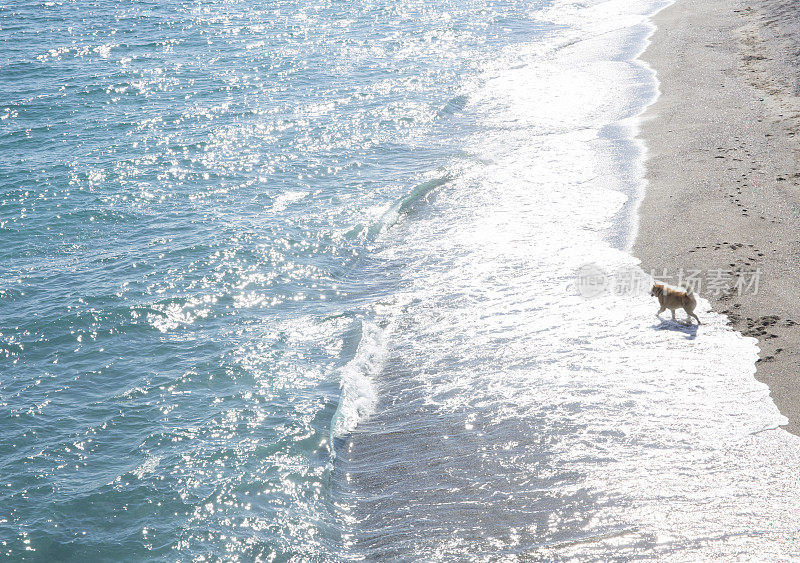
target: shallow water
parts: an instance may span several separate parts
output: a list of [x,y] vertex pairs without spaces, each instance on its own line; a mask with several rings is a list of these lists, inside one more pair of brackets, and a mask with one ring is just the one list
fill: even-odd
[[576,292],[575,271],[589,262],[610,273],[637,269],[627,250],[635,234],[644,149],[635,139],[637,117],[658,92],[654,73],[635,60],[653,29],[648,18],[663,2],[278,3],[268,7],[244,2],[20,3],[0,8],[0,168],[0,277],[0,401],[3,407],[0,543],[5,556],[35,559],[487,559],[787,557],[795,554],[798,440],[776,427],[784,421],[753,374],[758,348],[701,303],[702,328],[690,329],[655,319],[653,301],[642,292],[617,292],[587,301]]

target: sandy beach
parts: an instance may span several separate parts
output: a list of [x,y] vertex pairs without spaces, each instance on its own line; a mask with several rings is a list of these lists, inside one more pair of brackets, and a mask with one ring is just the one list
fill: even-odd
[[800,167],[797,163],[800,109],[797,67],[797,8],[785,0],[760,2],[679,0],[656,16],[657,31],[643,58],[657,71],[662,95],[644,116],[641,135],[648,149],[646,194],[640,208],[639,234],[633,249],[646,271],[666,272],[667,283],[674,283],[681,272],[700,271],[701,295],[711,301],[715,309],[728,315],[733,326],[747,336],[758,337],[761,350],[756,377],[769,385],[774,402],[789,421],[787,430],[800,434],[800,314],[797,293],[800,283],[800,241],[797,222],[800,217]]

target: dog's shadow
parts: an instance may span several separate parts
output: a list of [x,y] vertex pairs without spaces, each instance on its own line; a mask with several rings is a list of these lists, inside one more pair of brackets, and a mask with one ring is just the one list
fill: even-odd
[[679,332],[686,334],[686,339],[691,340],[696,339],[699,325],[693,323],[689,325],[684,324],[679,321],[676,321],[661,319],[659,324],[653,325],[653,330],[669,330]]

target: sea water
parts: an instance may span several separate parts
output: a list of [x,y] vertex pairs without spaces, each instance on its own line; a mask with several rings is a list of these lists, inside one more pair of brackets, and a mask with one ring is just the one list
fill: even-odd
[[0,553],[15,560],[445,560],[611,558],[693,559],[796,556],[799,441],[787,433],[765,386],[754,379],[757,342],[736,333],[701,299],[702,328],[686,328],[654,318],[655,304],[640,287],[586,298],[575,272],[639,272],[628,250],[635,236],[646,146],[636,139],[638,118],[659,92],[656,74],[637,59],[654,29],[650,19],[665,1],[360,1],[21,1],[0,5]]

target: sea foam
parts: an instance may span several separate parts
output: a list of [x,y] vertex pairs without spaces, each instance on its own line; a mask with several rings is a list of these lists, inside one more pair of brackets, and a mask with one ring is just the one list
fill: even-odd
[[[628,251],[636,231],[635,208],[644,188],[644,145],[636,138],[638,118],[658,94],[654,71],[637,59],[654,29],[650,18],[665,2],[604,2],[554,2],[541,16],[558,28],[542,41],[507,50],[467,92],[464,110],[476,123],[464,150],[473,159],[430,199],[430,207],[387,232],[386,257],[404,257],[408,299],[387,348],[393,370],[380,373],[379,407],[350,439],[351,451],[341,465],[358,501],[348,508],[357,524],[353,546],[369,558],[408,554],[448,557],[501,557],[598,558],[655,556],[668,559],[738,557],[747,553],[779,558],[791,552],[796,519],[790,505],[800,499],[790,484],[796,481],[800,440],[778,428],[785,420],[771,401],[768,388],[754,378],[758,341],[735,332],[701,297],[697,311],[704,325],[689,327],[656,318],[657,305],[645,285],[614,288],[591,300],[578,293],[574,274],[588,264],[610,274],[629,272],[648,279]],[[391,525],[392,538],[378,536]],[[384,514],[405,514],[389,522]]]

